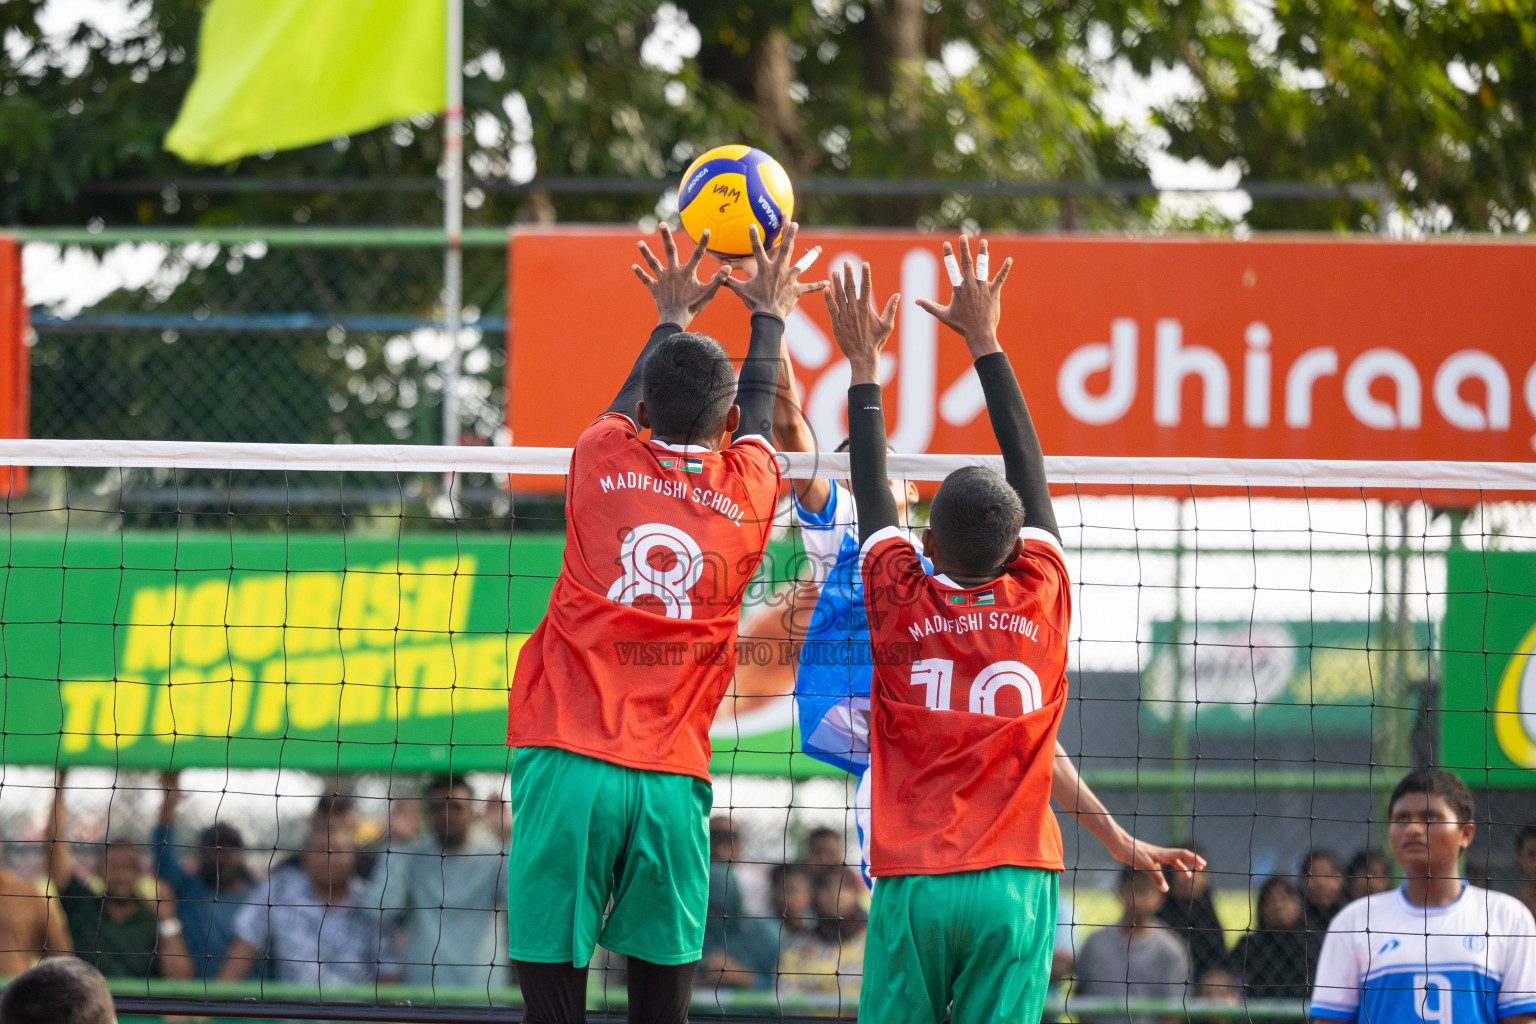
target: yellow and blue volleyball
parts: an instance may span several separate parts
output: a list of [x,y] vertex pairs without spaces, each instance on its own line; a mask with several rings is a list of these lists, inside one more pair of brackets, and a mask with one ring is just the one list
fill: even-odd
[[776,244],[793,215],[794,198],[790,180],[782,166],[764,151],[743,145],[726,145],[709,150],[694,161],[683,177],[678,200],[683,228],[697,242],[705,230],[710,231],[709,251],[720,258],[738,258],[752,254],[749,227],[756,223],[766,249]]

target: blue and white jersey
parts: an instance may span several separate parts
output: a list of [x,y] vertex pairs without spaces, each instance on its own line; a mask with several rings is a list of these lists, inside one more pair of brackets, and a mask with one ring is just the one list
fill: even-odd
[[[795,686],[802,749],[812,757],[859,776],[868,768],[868,721],[872,659],[861,577],[858,568],[859,545],[853,497],[845,487],[833,482],[826,506],[820,513],[808,512],[795,500],[807,562],[805,576],[819,587],[819,595],[800,649]],[[924,567],[931,573],[931,564],[924,558]]]
[[1515,1015],[1536,1012],[1536,922],[1527,908],[1513,897],[1465,884],[1461,897],[1446,906],[1420,907],[1409,902],[1402,888],[1349,903],[1331,923],[1321,951],[1310,1009],[1311,1018],[1375,1024],[1399,1024],[1425,1021],[1440,1024],[1490,1024]]
[[[859,542],[853,496],[844,486],[833,481],[826,507],[819,513],[809,512],[794,498],[807,564],[803,578],[817,585],[820,591],[801,647],[795,682],[796,704],[803,752],[859,777],[855,798],[855,817],[861,853],[862,875],[867,885],[873,884],[868,872],[870,823],[869,764],[868,738],[872,660],[861,573],[858,568]],[[916,549],[922,547],[915,533],[906,531]],[[925,570],[932,572],[931,563],[920,554]]]

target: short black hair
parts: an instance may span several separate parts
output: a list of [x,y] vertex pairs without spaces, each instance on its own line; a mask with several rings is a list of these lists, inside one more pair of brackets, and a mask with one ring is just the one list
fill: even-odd
[[808,846],[814,844],[820,840],[830,838],[842,843],[846,841],[845,834],[828,826],[820,826],[811,830],[807,835],[806,842]]
[[720,433],[735,399],[736,383],[731,362],[724,348],[714,339],[698,333],[682,332],[662,341],[647,358],[642,373],[642,397],[653,435],[685,440],[704,439]]
[[1472,821],[1475,813],[1475,801],[1471,790],[1462,779],[1450,772],[1436,767],[1423,767],[1413,771],[1403,778],[1394,789],[1388,803],[1388,816],[1399,799],[1410,794],[1421,793],[1442,798],[1452,810],[1458,822],[1465,823]]
[[16,977],[0,995],[0,1021],[4,1024],[116,1024],[114,1000],[102,975],[95,967],[76,957],[49,957]]
[[219,822],[204,829],[200,834],[199,840],[202,847],[206,849],[222,848],[231,849],[244,849],[245,845],[242,834],[233,826],[223,822]]
[[1386,857],[1381,851],[1366,849],[1360,851],[1349,861],[1344,870],[1344,874],[1348,877],[1355,877],[1364,875],[1370,866],[1373,859],[1386,863]]
[[1024,508],[1018,495],[1002,476],[984,467],[968,466],[949,473],[931,502],[928,526],[940,540],[953,569],[964,574],[984,574],[1001,570],[1024,525]]
[[1536,825],[1525,825],[1518,830],[1515,840],[1514,848],[1517,853],[1522,850],[1527,842],[1536,841]]
[[1313,848],[1302,857],[1297,873],[1304,878],[1313,874],[1317,861],[1322,860],[1327,860],[1332,862],[1337,869],[1343,863],[1334,851],[1324,848]]
[[444,795],[451,795],[455,789],[465,789],[473,792],[465,773],[439,773],[430,777],[424,790],[424,794],[428,799]]

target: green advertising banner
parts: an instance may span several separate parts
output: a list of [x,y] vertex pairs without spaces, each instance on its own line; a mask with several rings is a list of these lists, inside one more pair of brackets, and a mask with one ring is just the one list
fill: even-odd
[[[1166,730],[1177,708],[1205,734],[1261,732],[1292,735],[1370,733],[1373,706],[1390,701],[1381,693],[1383,644],[1380,623],[1363,621],[1203,621],[1183,624],[1176,643],[1172,622],[1158,620],[1152,624],[1153,653],[1142,675],[1142,722],[1153,730]],[[1429,633],[1425,623],[1413,623],[1400,661],[1407,679],[1423,678],[1427,674]]]
[[[131,533],[118,536],[27,537],[8,541],[0,581],[0,763],[115,766],[144,769],[203,766],[343,771],[506,770],[507,689],[520,649],[542,616],[559,566],[564,537],[427,534],[360,539],[349,535],[190,535]],[[752,713],[736,714],[716,740],[717,764],[736,773],[814,772],[814,761],[789,755],[795,741],[786,697],[755,701]]]
[[1536,552],[1456,551],[1448,553],[1443,702],[1441,731],[1443,763],[1476,785],[1536,787],[1536,717]]

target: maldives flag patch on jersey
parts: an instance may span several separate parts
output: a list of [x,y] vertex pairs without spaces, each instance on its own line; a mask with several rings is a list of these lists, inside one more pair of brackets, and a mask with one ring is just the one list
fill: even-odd
[[668,470],[673,469],[676,465],[676,460],[668,458],[660,458],[658,461],[659,468]]
[[994,592],[990,590],[975,594],[954,594],[948,595],[947,600],[949,604],[959,606],[985,606],[995,604]]

